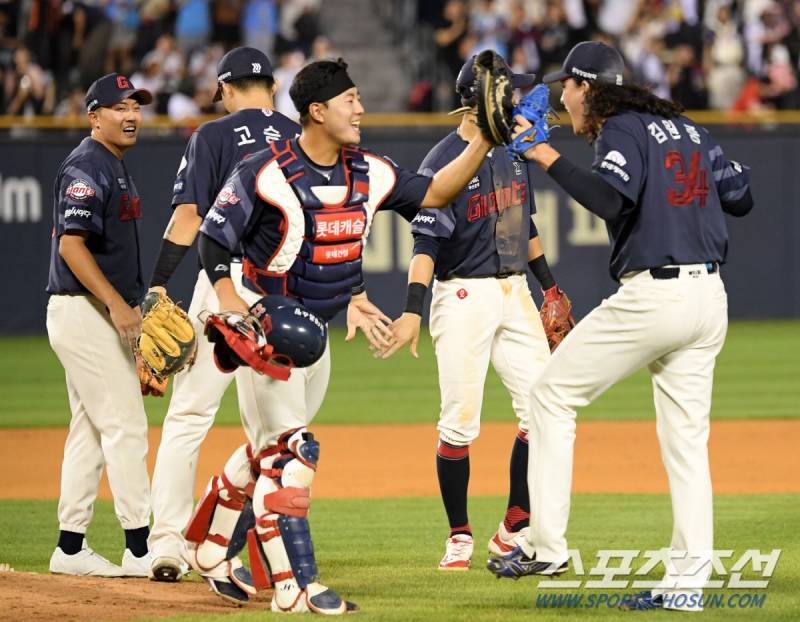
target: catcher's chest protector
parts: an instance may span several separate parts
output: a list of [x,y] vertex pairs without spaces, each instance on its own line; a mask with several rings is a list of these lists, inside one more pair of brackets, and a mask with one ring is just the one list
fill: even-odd
[[391,165],[379,158],[355,149],[343,149],[341,155],[347,186],[312,186],[304,169],[304,161],[297,155],[295,142],[291,140],[272,144],[273,157],[256,176],[256,190],[260,198],[280,211],[284,218],[282,242],[266,266],[256,266],[246,260],[244,264],[244,274],[257,289],[266,294],[288,295],[299,299],[304,306],[327,321],[350,302],[350,288],[361,281],[362,250],[375,212],[394,187],[396,177]]

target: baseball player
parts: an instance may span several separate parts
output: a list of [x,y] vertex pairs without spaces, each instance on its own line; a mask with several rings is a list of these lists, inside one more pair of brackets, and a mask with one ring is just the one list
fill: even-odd
[[[289,295],[327,322],[348,304],[354,288],[359,292],[362,282],[361,253],[376,211],[391,209],[411,220],[419,207],[443,207],[469,182],[492,146],[480,135],[475,136],[461,155],[431,178],[401,169],[385,159],[351,146],[360,143],[360,123],[365,110],[342,59],[310,63],[298,73],[289,91],[300,116],[302,131],[299,139],[277,142],[238,165],[204,219],[199,244],[201,259],[223,311],[244,313],[265,294]],[[257,586],[274,585],[272,611],[308,611],[336,615],[355,608],[319,582],[307,517],[310,489],[321,448],[306,428],[322,404],[330,372],[330,356],[328,348],[312,366],[293,370],[287,382],[251,374],[238,378],[249,444],[237,450],[225,465],[222,475],[213,479],[186,530],[194,537],[190,563],[203,576],[218,583],[217,592],[239,603],[247,598],[248,588],[240,582],[236,562],[227,558],[227,545],[249,490],[257,523],[250,535],[251,570]],[[237,291],[228,271],[231,254],[242,245],[244,288]]]
[[[218,63],[218,88],[214,100],[222,102],[229,114],[223,118],[204,124],[193,133],[180,164],[173,190],[173,215],[167,227],[151,280],[150,288],[163,288],[192,244],[204,217],[234,166],[249,155],[264,148],[273,141],[295,137],[299,132],[299,125],[273,109],[274,80],[270,61],[262,51],[248,47],[239,47],[228,52]],[[194,365],[176,376],[169,408],[164,423],[154,472],[152,496],[154,520],[149,542],[153,556],[150,578],[159,581],[178,581],[186,567],[183,561],[185,546],[182,531],[191,515],[199,448],[211,425],[224,393],[233,379],[233,375],[221,373],[213,363],[213,345],[201,337]],[[199,271],[189,311],[197,335],[204,332],[197,315],[203,310],[217,311],[217,301],[205,272]],[[241,257],[237,249],[230,265],[233,281],[241,281]]]
[[[122,159],[125,152],[135,145],[142,122],[140,106],[153,102],[150,92],[135,88],[124,75],[110,73],[91,84],[85,98],[91,132],[60,165],[54,185],[53,227],[48,284],[47,329],[51,345],[64,368],[72,417],[64,451],[58,512],[60,535],[49,565],[51,573],[110,577],[147,575],[150,559],[147,546],[150,511],[150,494],[147,467],[147,422],[132,348],[142,331],[139,304],[145,294],[139,252],[138,220],[143,216],[139,195]],[[104,465],[115,502],[115,512],[125,532],[126,546],[120,567],[91,550],[83,538],[93,515],[93,505]]]
[[[525,271],[527,263],[549,295],[559,295],[531,218],[536,209],[527,165],[511,159],[505,148],[495,148],[466,187],[445,210],[421,210],[412,222],[415,253],[410,265],[406,312],[392,326],[394,338],[382,355],[385,359],[410,340],[414,356],[419,336],[424,296],[432,276],[436,274],[430,317],[430,330],[438,363],[441,398],[437,468],[440,489],[450,527],[445,553],[438,567],[442,570],[468,570],[473,549],[473,539],[467,511],[470,444],[478,437],[484,381],[490,360],[510,394],[519,425],[511,454],[509,495],[506,515],[488,544],[489,552],[500,555],[513,550],[515,537],[528,530],[530,508],[527,482],[529,393],[532,382],[550,354],[542,323],[529,292]],[[480,130],[475,124],[476,101],[472,57],[464,64],[456,80],[456,90],[461,98],[463,117],[457,130],[448,135],[427,154],[419,171],[430,177],[463,151],[468,141]],[[531,74],[511,74],[514,88],[531,88],[536,78]]]
[[[646,599],[657,606],[693,610],[700,608],[699,597],[710,574],[713,544],[712,495],[707,451],[714,363],[726,337],[727,297],[719,272],[726,258],[728,241],[724,213],[742,217],[752,209],[748,167],[727,159],[708,131],[681,114],[681,105],[661,99],[635,84],[625,84],[623,60],[617,51],[599,42],[584,42],[573,48],[559,72],[544,77],[544,83],[563,82],[562,102],[571,116],[574,132],[588,137],[594,144],[595,157],[591,172],[580,170],[545,141],[526,150],[525,157],[536,162],[579,203],[606,221],[611,243],[610,273],[621,284],[619,290],[583,319],[558,348],[534,384],[531,401],[531,458],[529,462],[529,484],[534,512],[529,540],[505,557],[490,560],[489,569],[497,575],[556,574],[567,568],[566,530],[569,513],[576,409],[587,405],[615,383],[645,365],[651,372],[659,442],[671,489],[674,526],[664,581]],[[520,115],[518,133],[531,125]]]

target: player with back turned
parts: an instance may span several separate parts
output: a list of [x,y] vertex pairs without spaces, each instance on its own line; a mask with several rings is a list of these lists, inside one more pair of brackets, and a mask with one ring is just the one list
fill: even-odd
[[727,327],[727,296],[719,273],[729,248],[724,213],[742,217],[752,209],[748,167],[727,159],[708,131],[681,114],[681,105],[658,98],[644,88],[624,82],[624,65],[619,52],[597,41],[575,45],[558,73],[545,76],[544,82],[563,82],[562,102],[571,116],[574,133],[589,137],[596,153],[591,172],[579,169],[546,142],[549,134],[541,119],[516,116],[518,153],[537,163],[576,200],[606,222],[611,243],[610,273],[620,284],[619,290],[583,319],[558,348],[534,384],[531,402],[532,443],[528,477],[532,503],[537,509],[531,520],[531,539],[506,556],[489,561],[489,569],[499,577],[562,573],[567,567],[566,531],[569,514],[576,410],[589,404],[615,383],[646,366],[652,379],[659,443],[670,486],[674,524],[666,573],[656,589],[640,595],[637,604],[698,611],[703,588],[710,575],[713,544],[712,491],[707,447],[715,360],[723,345]]
[[[409,269],[409,283],[405,313],[392,325],[393,341],[381,354],[385,359],[408,341],[415,356],[424,296],[432,275],[436,275],[431,306],[430,327],[438,365],[441,402],[436,463],[440,489],[450,528],[444,555],[439,564],[440,570],[468,570],[473,550],[473,536],[467,512],[470,469],[469,448],[479,434],[484,384],[490,360],[512,397],[512,405],[519,422],[510,457],[510,489],[505,517],[488,544],[490,553],[501,555],[513,550],[515,537],[528,531],[530,508],[527,482],[529,397],[531,384],[549,357],[548,339],[528,287],[526,272],[529,266],[545,291],[545,300],[563,297],[551,274],[532,217],[535,212],[533,189],[527,163],[512,160],[506,148],[497,146],[456,199],[445,210],[421,210],[412,222],[414,253]],[[479,128],[475,124],[477,103],[473,56],[463,65],[455,84],[461,99],[461,124],[430,151],[420,166],[420,173],[432,175],[459,154]],[[533,74],[514,74],[506,67],[514,88],[529,89],[536,79]]]

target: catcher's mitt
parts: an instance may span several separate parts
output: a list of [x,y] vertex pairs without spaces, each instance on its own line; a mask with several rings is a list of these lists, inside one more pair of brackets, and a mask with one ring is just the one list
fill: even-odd
[[477,101],[477,116],[476,123],[487,140],[497,145],[510,143],[514,124],[512,112],[513,108],[513,88],[508,67],[501,57],[495,51],[487,50],[480,53],[476,58],[473,65],[473,70],[475,77],[475,93]]
[[534,146],[549,140],[550,130],[549,121],[556,116],[549,102],[549,87],[544,84],[539,84],[521,99],[512,112],[512,117],[522,116],[533,125],[521,133],[510,142],[509,151],[518,159],[522,160],[524,152]]
[[193,362],[196,352],[196,337],[189,316],[165,294],[150,292],[145,297],[142,307],[142,334],[138,341],[137,356],[137,364],[143,394],[164,395],[168,378]]
[[544,300],[540,310],[540,315],[551,352],[554,351],[576,324],[571,312],[572,308],[572,303],[565,293],[557,285],[543,291]]

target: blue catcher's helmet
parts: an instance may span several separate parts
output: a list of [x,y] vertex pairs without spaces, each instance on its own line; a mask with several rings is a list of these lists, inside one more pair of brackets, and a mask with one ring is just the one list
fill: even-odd
[[251,306],[250,311],[262,323],[268,344],[272,346],[277,359],[285,358],[293,367],[303,368],[314,364],[323,355],[327,342],[327,325],[321,318],[301,305],[299,301],[288,297],[277,295],[267,295]]

